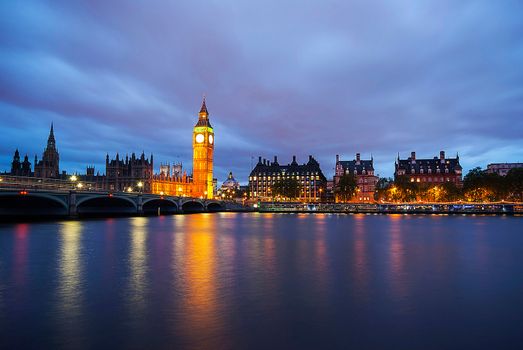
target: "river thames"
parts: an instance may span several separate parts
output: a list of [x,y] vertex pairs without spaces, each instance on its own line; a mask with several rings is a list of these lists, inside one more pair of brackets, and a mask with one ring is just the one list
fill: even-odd
[[0,349],[38,348],[221,349],[465,349],[523,348],[523,220],[518,217],[492,216],[364,215],[222,213],[12,224],[0,224]]

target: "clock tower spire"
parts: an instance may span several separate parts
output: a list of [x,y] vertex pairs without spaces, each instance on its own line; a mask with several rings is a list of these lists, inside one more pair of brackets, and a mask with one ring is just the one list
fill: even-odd
[[214,132],[209,120],[209,114],[207,109],[205,96],[204,96],[198,120],[193,130],[193,196],[201,197],[211,199],[213,198],[213,162],[214,140]]

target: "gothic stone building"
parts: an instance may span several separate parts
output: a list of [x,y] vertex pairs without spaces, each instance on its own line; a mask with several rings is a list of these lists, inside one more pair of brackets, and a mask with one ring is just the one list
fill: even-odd
[[34,167],[34,176],[42,178],[60,178],[59,167],[59,155],[58,151],[56,147],[56,141],[55,141],[53,124],[51,124],[50,134],[49,135],[46,148],[45,149],[41,160],[39,162],[35,154]]
[[448,182],[454,183],[458,187],[462,186],[462,168],[459,162],[459,157],[457,154],[455,158],[445,158],[445,151],[441,151],[439,158],[435,157],[432,159],[416,159],[416,152],[411,152],[411,156],[406,159],[400,159],[399,154],[395,164],[395,171],[394,176],[396,180],[400,176],[406,176],[410,182],[432,184],[442,184]]
[[13,158],[10,175],[17,176],[32,176],[31,168],[31,164],[28,160],[28,158],[27,154],[25,155],[24,160],[22,163],[20,160],[20,156],[19,151],[20,150],[16,149]]
[[[130,158],[128,155],[125,159],[120,159],[117,153],[115,159],[109,160],[109,155],[106,156],[106,174],[104,188],[110,191],[134,191],[151,192],[152,188],[151,184],[153,176],[153,158],[152,153],[150,158],[146,158],[143,152],[138,159],[133,152]],[[141,184],[141,189],[139,186]]]
[[152,193],[159,194],[196,197],[212,199],[214,195],[213,160],[214,147],[215,137],[214,130],[210,122],[209,115],[204,97],[198,117],[198,120],[193,129],[192,141],[193,153],[193,168],[192,177],[188,177],[186,173],[181,174],[181,166],[177,174],[166,176],[170,171],[164,167],[164,171],[158,176],[154,176],[152,182]]
[[354,201],[361,202],[368,202],[374,200],[374,194],[377,182],[378,182],[378,177],[374,175],[373,158],[366,160],[361,160],[360,153],[356,153],[356,159],[349,161],[341,161],[339,155],[336,155],[336,160],[335,173],[333,181],[333,189],[335,190],[339,183],[341,177],[347,174],[355,177],[357,185],[357,192]]
[[288,179],[296,179],[300,186],[300,194],[298,199],[301,201],[320,201],[325,191],[327,180],[320,168],[319,163],[310,155],[308,162],[304,164],[298,164],[296,160],[296,156],[293,156],[292,163],[285,165],[280,165],[275,155],[273,163],[260,157],[258,162],[250,174],[249,179],[249,189],[252,198],[269,199],[273,197],[273,187],[277,181]]

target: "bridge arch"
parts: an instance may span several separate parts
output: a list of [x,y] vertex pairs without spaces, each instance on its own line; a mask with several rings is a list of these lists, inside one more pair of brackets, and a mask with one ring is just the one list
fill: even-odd
[[47,194],[31,193],[24,194],[16,193],[0,193],[0,217],[19,217],[28,216],[32,217],[45,216],[67,216],[69,213],[69,206],[65,199],[55,196]]
[[77,213],[80,215],[129,215],[137,212],[137,205],[132,199],[125,197],[102,195],[92,196],[79,199],[77,202]]
[[144,214],[173,214],[178,212],[178,204],[174,201],[169,199],[163,198],[151,198],[143,201],[142,207]]
[[222,203],[218,202],[211,202],[206,205],[207,211],[212,212],[224,211],[225,210],[225,206]]
[[204,204],[202,202],[194,200],[190,200],[185,202],[182,204],[182,211],[185,213],[193,213],[204,212],[205,208]]

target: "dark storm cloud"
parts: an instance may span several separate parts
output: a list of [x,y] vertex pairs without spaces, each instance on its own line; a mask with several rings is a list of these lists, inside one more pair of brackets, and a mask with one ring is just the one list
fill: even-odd
[[202,94],[206,94],[217,137],[215,164],[220,181],[230,169],[244,182],[253,157],[278,155],[281,162],[288,162],[294,153],[303,162],[309,153],[316,156],[330,177],[336,153],[347,159],[359,151],[367,158],[372,152],[379,174],[391,176],[397,151],[404,157],[413,149],[420,156],[432,157],[444,148],[450,155],[459,152],[465,169],[497,161],[523,161],[523,23],[520,19],[523,7],[520,1],[247,1],[7,1],[0,3],[0,120],[2,124],[1,167],[6,169],[15,147],[32,156],[42,153],[50,122],[54,120],[63,166],[70,171],[83,169],[87,164],[102,165],[106,153],[154,152],[156,163],[182,160],[186,166],[191,162],[190,140]]

